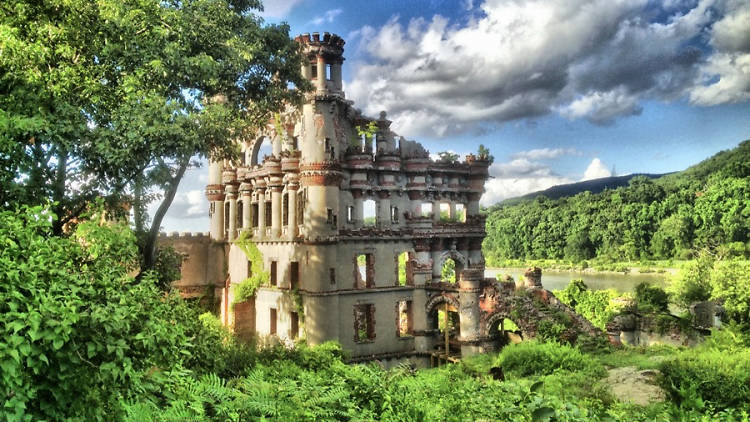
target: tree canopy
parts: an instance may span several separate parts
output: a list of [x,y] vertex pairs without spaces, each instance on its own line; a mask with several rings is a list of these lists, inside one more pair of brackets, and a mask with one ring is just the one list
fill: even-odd
[[[53,202],[54,231],[61,234],[64,224],[77,218],[95,198],[105,198],[112,204],[134,207],[136,228],[147,233],[144,244],[145,267],[153,263],[153,245],[163,217],[191,160],[196,157],[233,158],[237,151],[233,141],[249,136],[287,103],[298,103],[309,84],[300,74],[300,47],[290,39],[288,25],[266,25],[252,13],[262,6],[255,0],[115,1],[53,0],[49,1],[13,0],[0,6],[0,124],[0,207]],[[148,229],[145,206],[154,199],[163,200]]]

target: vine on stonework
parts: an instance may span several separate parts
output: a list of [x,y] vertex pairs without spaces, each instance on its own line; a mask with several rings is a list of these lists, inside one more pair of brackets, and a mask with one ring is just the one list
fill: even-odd
[[270,280],[270,276],[269,272],[264,270],[263,261],[263,256],[256,244],[247,238],[247,232],[243,232],[237,240],[235,240],[235,244],[241,249],[251,263],[251,275],[240,283],[234,286],[234,298],[233,303],[240,303],[246,301],[254,296],[258,288],[262,285],[269,285]]

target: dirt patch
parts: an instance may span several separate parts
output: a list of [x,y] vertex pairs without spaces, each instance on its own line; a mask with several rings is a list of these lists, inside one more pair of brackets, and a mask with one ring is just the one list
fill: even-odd
[[639,405],[646,405],[653,402],[663,401],[665,398],[664,392],[656,385],[656,377],[659,371],[653,370],[640,370],[635,367],[624,367],[609,369],[608,374],[607,382],[610,386],[613,394],[618,400]]

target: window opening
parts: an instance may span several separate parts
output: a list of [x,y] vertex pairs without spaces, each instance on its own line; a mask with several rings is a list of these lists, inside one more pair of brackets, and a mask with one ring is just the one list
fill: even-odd
[[271,201],[267,201],[264,205],[265,205],[265,213],[264,217],[265,221],[265,226],[269,228],[272,224],[272,205]]
[[348,206],[347,209],[347,223],[352,223],[354,220],[354,206]]
[[360,254],[355,257],[355,288],[359,289],[366,288],[371,288],[375,286],[374,279],[374,259],[373,254]]
[[451,220],[450,209],[450,204],[446,203],[440,203],[439,206],[439,215],[440,221],[449,221]]
[[410,257],[411,259],[411,254],[408,252],[403,252],[397,256],[397,281],[399,286],[412,285],[412,275]]
[[377,221],[377,208],[375,200],[369,199],[363,202],[363,224],[366,226],[375,226]]
[[375,325],[374,314],[375,308],[373,304],[354,305],[354,333],[356,342],[365,342],[374,340],[375,336],[375,330],[374,323]]
[[317,64],[311,64],[311,78],[316,79],[318,75],[317,74]]
[[456,211],[455,215],[454,220],[460,222],[466,222],[466,209],[464,205],[465,204],[458,203],[460,204],[456,204]]
[[398,223],[399,221],[399,216],[398,207],[392,206],[391,209],[391,222],[394,223]]
[[398,337],[404,337],[413,335],[412,307],[412,301],[399,301],[397,305],[398,323]]
[[327,216],[326,220],[327,224],[333,224],[334,222],[333,210],[331,208],[327,208],[326,211],[326,216]]
[[270,324],[269,332],[272,336],[273,335],[277,334],[277,310],[274,308],[270,308],[269,316]]
[[298,336],[299,328],[299,317],[297,312],[291,312],[290,315],[290,338],[295,340]]
[[429,202],[425,202],[421,204],[421,213],[420,213],[422,217],[428,217],[432,216],[433,210],[433,204]]
[[290,264],[290,278],[291,288],[294,289],[299,289],[299,262],[293,260]]
[[256,228],[259,226],[258,209],[258,203],[253,203],[251,208],[252,212],[252,226]]
[[335,270],[336,269],[332,267],[329,270],[330,285],[335,285],[336,283]]
[[332,71],[332,65],[330,64],[326,64],[325,68],[326,70],[326,80],[331,80],[332,76],[331,77]]
[[289,195],[290,194],[286,193],[283,195],[282,202],[282,219],[284,227],[289,225]]
[[271,261],[270,266],[270,284],[273,286],[277,286],[278,281],[277,280],[277,261]]

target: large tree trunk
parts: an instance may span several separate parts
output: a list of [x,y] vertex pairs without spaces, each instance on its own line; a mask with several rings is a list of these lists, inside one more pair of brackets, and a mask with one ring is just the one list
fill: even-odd
[[177,172],[170,182],[165,188],[164,197],[153,218],[150,229],[144,242],[143,252],[143,265],[141,269],[141,274],[153,268],[156,261],[156,244],[162,221],[175,197],[179,184],[189,164],[190,157],[186,157],[180,162],[180,166]]

